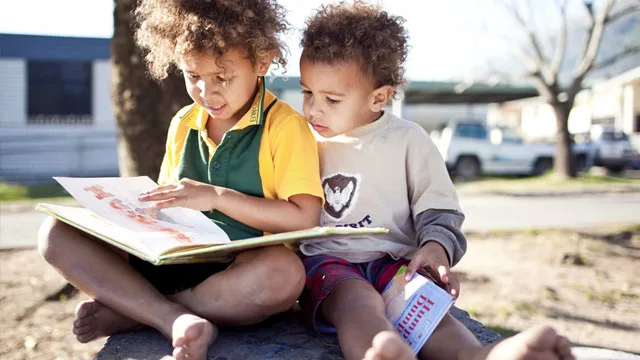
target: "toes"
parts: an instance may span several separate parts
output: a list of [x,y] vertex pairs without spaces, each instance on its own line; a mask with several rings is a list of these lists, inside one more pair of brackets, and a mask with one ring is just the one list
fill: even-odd
[[85,333],[81,335],[77,335],[76,338],[78,342],[83,343],[87,343],[92,341],[98,337],[96,332],[94,331],[90,331],[92,332]]
[[381,360],[381,358],[379,355],[379,350],[376,348],[372,347],[367,350],[363,359],[364,360]]
[[175,348],[179,348],[183,347],[187,343],[186,339],[182,336],[178,336],[180,337],[174,337],[172,342],[172,346]]
[[178,347],[173,350],[173,354],[172,354],[175,359],[176,360],[187,360],[190,358],[188,352],[186,348],[182,347]]
[[76,318],[83,318],[89,316],[93,314],[97,311],[98,305],[96,301],[94,300],[89,300],[81,302],[76,306],[75,313]]
[[73,322],[73,326],[74,328],[78,328],[85,327],[91,325],[95,322],[95,320],[93,316],[86,316],[84,317],[75,319]]
[[91,332],[95,331],[95,327],[91,325],[87,325],[87,326],[78,327],[74,326],[72,332],[76,335],[82,335]]
[[383,331],[375,336],[372,342],[372,349],[377,350],[372,354],[375,355],[374,359],[415,359],[414,355],[409,345],[402,340],[398,334],[392,331]]
[[562,360],[574,360],[575,358],[572,353],[570,341],[566,337],[562,336],[558,336],[558,338],[556,342],[556,350]]

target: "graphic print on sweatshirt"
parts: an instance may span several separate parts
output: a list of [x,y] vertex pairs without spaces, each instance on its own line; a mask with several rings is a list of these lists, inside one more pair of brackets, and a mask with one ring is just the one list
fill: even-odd
[[322,185],[325,196],[325,202],[324,209],[326,213],[335,219],[340,219],[348,214],[357,201],[357,196],[360,183],[359,175],[346,175],[338,173],[324,178]]

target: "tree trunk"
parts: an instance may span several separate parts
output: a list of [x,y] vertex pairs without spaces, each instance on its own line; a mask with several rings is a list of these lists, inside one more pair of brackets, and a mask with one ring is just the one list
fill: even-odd
[[553,105],[556,116],[557,126],[555,151],[554,160],[554,171],[556,176],[561,179],[566,180],[566,179],[576,177],[575,160],[573,154],[572,141],[568,129],[568,122],[571,105],[567,102]]
[[146,75],[146,69],[142,54],[135,44],[133,36],[133,12],[137,0],[114,0],[114,31],[111,43],[112,95],[114,113],[117,123],[118,151],[120,176],[147,175],[153,179],[157,179],[165,147],[166,135],[171,118],[180,108],[191,102],[184,87],[184,80],[176,73],[172,74],[161,84]]

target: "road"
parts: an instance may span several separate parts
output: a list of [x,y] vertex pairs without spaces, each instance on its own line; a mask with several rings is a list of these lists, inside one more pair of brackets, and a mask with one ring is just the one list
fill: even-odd
[[[468,231],[484,231],[500,229],[555,228],[574,228],[612,224],[626,224],[633,223],[640,224],[640,193],[629,193],[625,194],[601,194],[558,196],[524,197],[488,195],[477,195],[461,197],[461,204],[467,216],[463,230]],[[45,216],[35,211],[25,212],[6,212],[0,213],[0,248],[19,247],[35,247],[38,228]]]
[[612,224],[640,224],[640,193],[627,193],[623,194],[594,194],[584,195],[527,197],[483,195],[465,197],[460,200],[463,210],[467,216],[463,229],[467,231],[483,231],[499,229],[554,228],[574,228]]

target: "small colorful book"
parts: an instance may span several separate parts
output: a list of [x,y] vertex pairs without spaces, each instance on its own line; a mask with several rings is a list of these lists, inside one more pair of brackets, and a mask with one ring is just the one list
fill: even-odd
[[417,354],[427,341],[435,329],[454,303],[453,297],[429,279],[416,273],[409,282],[405,281],[406,266],[402,266],[382,293],[383,300],[385,305],[387,318],[392,322],[403,339],[412,347],[413,351]]

